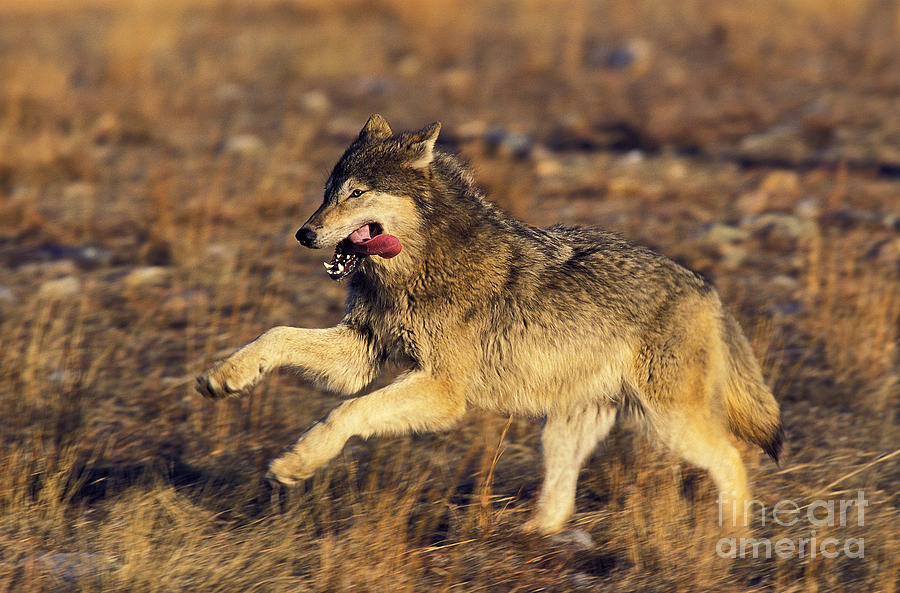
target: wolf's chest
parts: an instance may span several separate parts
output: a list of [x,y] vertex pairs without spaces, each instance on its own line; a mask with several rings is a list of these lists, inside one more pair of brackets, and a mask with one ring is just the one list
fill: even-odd
[[398,299],[387,302],[383,301],[366,306],[365,317],[373,337],[390,359],[411,361],[418,366],[425,364],[432,350],[428,336],[428,323],[415,306],[405,299]]

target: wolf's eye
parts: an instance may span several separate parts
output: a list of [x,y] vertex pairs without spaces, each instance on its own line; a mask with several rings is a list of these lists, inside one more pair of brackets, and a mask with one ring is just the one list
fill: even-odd
[[356,189],[349,194],[350,199],[351,198],[355,198],[360,196],[364,194],[365,192],[364,190]]

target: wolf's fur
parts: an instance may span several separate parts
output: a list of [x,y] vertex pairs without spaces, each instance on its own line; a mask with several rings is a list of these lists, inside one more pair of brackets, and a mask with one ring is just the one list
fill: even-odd
[[[213,398],[246,392],[263,374],[277,367],[294,367],[329,390],[350,396],[369,386],[387,360],[401,361],[410,369],[385,388],[346,401],[305,432],[291,449],[271,463],[269,476],[287,485],[307,477],[339,452],[349,437],[449,429],[471,407],[546,419],[542,437],[545,476],[534,514],[527,526],[545,534],[561,529],[573,511],[578,470],[623,410],[634,414],[664,443],[689,462],[707,469],[722,493],[738,501],[734,524],[744,523],[740,502],[749,500],[744,466],[731,434],[756,443],[777,460],[782,438],[779,408],[764,380],[751,348],[734,318],[724,309],[714,288],[698,275],[660,255],[598,228],[535,228],[500,213],[474,185],[472,177],[456,158],[434,148],[440,125],[394,136],[385,120],[375,114],[336,165],[326,187],[324,203],[301,229],[306,244],[330,249],[360,226],[373,222],[401,240],[403,251],[395,258],[364,257],[349,282],[346,316],[338,326],[328,329],[273,328],[198,379],[200,391]],[[366,191],[360,197],[348,197],[355,187]]]

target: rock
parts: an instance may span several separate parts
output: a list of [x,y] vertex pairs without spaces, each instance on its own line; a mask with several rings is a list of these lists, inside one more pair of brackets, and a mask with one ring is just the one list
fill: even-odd
[[167,284],[172,275],[171,269],[163,266],[144,266],[132,270],[125,275],[122,279],[123,284],[129,288],[137,288],[153,286],[163,286]]
[[533,140],[531,136],[526,134],[509,134],[506,138],[501,147],[509,154],[516,157],[524,157],[529,154],[533,147]]
[[495,127],[487,131],[485,139],[490,149],[503,156],[510,156],[520,158],[528,156],[533,148],[533,140],[531,136],[525,133],[513,132],[501,127]]
[[91,129],[90,134],[93,141],[99,144],[107,144],[119,142],[139,144],[149,141],[152,137],[152,128],[149,122],[138,114],[132,113],[126,113],[120,114],[112,112],[106,112],[95,121]]
[[645,181],[642,176],[634,175],[617,175],[608,179],[606,184],[608,195],[614,196],[639,195],[645,188]]
[[805,198],[797,203],[794,208],[794,213],[802,219],[811,220],[815,220],[819,218],[822,210],[821,202],[817,199],[813,198]]
[[742,266],[747,260],[749,256],[747,249],[743,246],[731,243],[723,243],[717,247],[721,265],[728,270],[736,270]]
[[536,173],[541,177],[552,177],[560,175],[563,169],[562,163],[554,157],[552,153],[542,146],[536,146],[531,153],[531,157],[534,163]]
[[85,202],[93,199],[96,189],[93,183],[82,182],[74,182],[66,185],[63,189],[63,196],[66,201],[81,202]]
[[787,250],[794,249],[799,242],[806,241],[818,233],[818,224],[814,221],[789,214],[770,212],[746,218],[741,222],[741,226],[748,230],[774,248]]
[[573,587],[577,589],[591,589],[596,587],[599,580],[597,577],[589,573],[580,571],[572,573],[569,577],[569,579]]
[[799,165],[815,162],[816,151],[804,142],[802,132],[794,125],[785,125],[744,137],[739,143],[736,156],[752,162],[771,163],[775,162]]
[[19,271],[25,274],[44,278],[51,277],[58,277],[74,275],[78,273],[78,269],[75,263],[69,259],[59,259],[61,260],[40,261],[33,263],[24,264],[19,267]]
[[478,140],[482,138],[487,134],[488,126],[483,120],[469,120],[459,125],[455,131],[456,135],[460,140],[465,141]]
[[342,140],[356,138],[362,126],[357,119],[344,116],[339,116],[328,118],[325,124],[325,129],[326,133]]
[[880,227],[884,225],[884,218],[877,213],[873,212],[850,209],[838,209],[827,213],[824,217],[828,222],[842,228],[849,228],[857,226],[873,226]]
[[646,73],[652,64],[653,46],[648,40],[641,38],[634,38],[622,44],[610,48],[599,45],[589,48],[587,55],[587,63],[594,67],[604,67],[612,70],[623,71],[639,75]]
[[550,536],[550,540],[555,544],[568,548],[581,551],[591,550],[595,548],[595,543],[591,535],[587,532],[581,529],[571,528]]
[[15,304],[17,300],[14,293],[8,286],[4,285],[0,285],[0,307],[4,306],[13,305]]
[[77,276],[65,276],[63,277],[46,281],[41,284],[38,290],[38,297],[53,300],[60,300],[72,297],[78,295],[82,289],[82,282]]
[[568,151],[575,150],[592,151],[603,146],[602,142],[592,124],[583,114],[568,112],[557,118],[551,131],[545,141],[552,150],[559,151]]
[[412,53],[408,53],[400,57],[399,57],[395,65],[397,71],[401,76],[410,77],[420,73],[422,66],[422,60],[416,55]]
[[665,164],[664,173],[667,181],[674,182],[682,182],[688,175],[688,168],[682,161],[673,159]]
[[331,108],[331,102],[327,94],[321,90],[316,89],[306,92],[301,98],[301,106],[306,110],[318,114],[323,114]]
[[232,262],[237,258],[237,251],[233,246],[223,243],[207,243],[204,248],[204,254],[209,259],[227,263]]
[[377,76],[363,76],[352,82],[349,88],[349,91],[361,98],[369,98],[373,96],[385,95],[395,90],[396,84],[389,78]]
[[106,112],[99,117],[94,123],[91,130],[91,135],[94,141],[99,142],[108,142],[113,140],[117,137],[121,127],[118,116],[114,113],[110,112]]
[[458,100],[463,100],[467,97],[471,96],[472,90],[478,82],[478,78],[476,72],[470,68],[452,68],[442,73],[440,80],[443,89],[451,99]]
[[185,315],[190,308],[200,308],[204,307],[208,304],[209,298],[207,294],[200,290],[187,290],[171,295],[164,300],[161,309],[172,315]]
[[741,244],[751,238],[751,233],[745,229],[740,228],[721,222],[714,222],[704,226],[694,238],[703,246],[703,251],[712,256],[716,257],[725,268],[732,270],[739,268],[746,260],[748,256],[748,250]]
[[110,264],[113,258],[113,254],[109,249],[96,245],[73,246],[56,244],[46,244],[39,247],[24,250],[15,254],[12,261],[24,270],[40,270],[45,274],[52,273],[58,276],[75,273],[75,264],[82,268],[93,268]]
[[900,215],[888,214],[883,217],[882,222],[883,225],[890,230],[896,231],[900,231]]
[[111,250],[99,246],[89,245],[78,248],[75,253],[75,258],[77,262],[81,267],[90,269],[107,265],[111,263],[113,259],[113,254]]
[[256,155],[262,152],[265,147],[261,139],[255,135],[249,134],[238,134],[227,139],[224,146],[224,151],[234,155],[247,157]]
[[645,155],[643,151],[639,149],[633,149],[629,151],[619,159],[619,163],[625,166],[633,166],[641,164],[645,161]]
[[799,302],[793,301],[788,301],[790,302],[776,303],[770,305],[765,308],[766,313],[773,315],[777,315],[790,317],[795,316],[802,312],[803,308]]
[[748,230],[730,225],[720,222],[715,222],[705,225],[698,234],[697,238],[709,243],[718,245],[719,244],[741,242],[750,239],[751,234]]
[[795,194],[800,189],[800,180],[799,176],[796,172],[789,170],[779,170],[769,173],[760,184],[759,189],[764,192],[771,195]]
[[735,201],[734,205],[739,214],[743,216],[750,216],[759,214],[765,211],[769,206],[769,194],[763,191],[755,190],[740,195]]
[[78,552],[56,552],[38,555],[25,562],[33,562],[34,566],[43,571],[51,573],[63,581],[76,581],[117,567],[118,561],[115,557],[107,555]]
[[240,101],[244,98],[244,92],[241,86],[235,83],[226,83],[217,87],[214,92],[214,95],[217,100],[223,103],[232,103]]
[[797,279],[791,276],[784,274],[780,274],[773,277],[770,281],[770,285],[773,289],[791,293],[796,292],[799,288],[799,283]]
[[618,46],[611,50],[606,57],[605,64],[608,68],[618,70],[625,69],[632,65],[635,59],[633,52],[626,46]]
[[71,382],[74,377],[74,373],[64,368],[58,368],[51,370],[47,373],[46,378],[48,381],[57,385],[63,385]]
[[743,194],[736,200],[735,205],[741,215],[748,216],[760,214],[783,202],[792,200],[800,188],[800,178],[794,171],[786,170],[778,170],[770,173],[764,177],[755,190]]

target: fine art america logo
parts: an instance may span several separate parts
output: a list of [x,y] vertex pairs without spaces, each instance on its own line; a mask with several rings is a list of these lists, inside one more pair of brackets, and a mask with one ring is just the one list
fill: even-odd
[[[775,556],[782,558],[835,558],[842,554],[850,558],[864,558],[864,538],[852,537],[845,539],[830,536],[824,537],[817,536],[817,529],[847,526],[851,522],[864,526],[865,507],[869,504],[860,489],[855,498],[832,500],[818,499],[803,507],[792,500],[781,500],[770,508],[755,499],[744,503],[744,514],[749,518],[758,514],[764,527],[769,520],[782,527],[808,526],[808,536],[778,538],[774,542],[771,538],[729,537],[721,538],[716,545],[716,554],[724,558],[771,558]],[[719,526],[727,526],[722,517],[738,516],[738,501],[720,493],[717,501]]]

